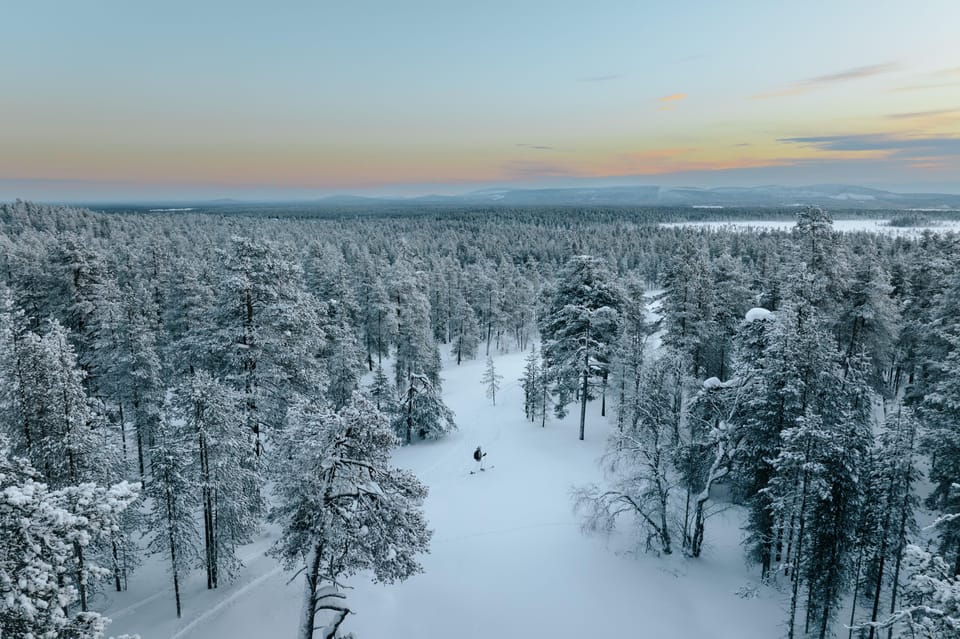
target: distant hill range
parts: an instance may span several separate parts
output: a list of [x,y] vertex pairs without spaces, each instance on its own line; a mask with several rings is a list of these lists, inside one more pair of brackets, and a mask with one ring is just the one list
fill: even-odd
[[[666,206],[729,207],[755,206],[760,207],[786,207],[818,205],[830,208],[899,209],[960,210],[960,195],[929,193],[898,193],[856,186],[828,184],[796,187],[776,186],[701,188],[687,188],[648,186],[522,189],[484,189],[458,196],[427,196],[405,201],[472,205],[488,203],[509,206],[579,205],[586,206]],[[336,197],[328,200],[344,202],[347,198]],[[356,204],[358,198],[348,198]]]
[[[877,189],[846,185],[823,184],[795,187],[772,185],[768,186],[703,188],[647,186],[614,186],[516,189],[502,188],[487,188],[460,195],[430,195],[406,198],[394,197],[377,197],[343,194],[314,199],[272,199],[240,200],[236,199],[159,201],[155,203],[141,202],[134,208],[152,210],[177,210],[181,207],[193,207],[202,211],[250,211],[262,214],[265,209],[288,213],[292,210],[334,209],[353,210],[460,208],[495,206],[522,208],[527,207],[691,207],[709,209],[738,208],[763,208],[780,209],[816,205],[832,210],[849,209],[876,210],[960,211],[960,194],[924,193],[898,193]],[[128,204],[90,205],[99,210],[130,209]]]

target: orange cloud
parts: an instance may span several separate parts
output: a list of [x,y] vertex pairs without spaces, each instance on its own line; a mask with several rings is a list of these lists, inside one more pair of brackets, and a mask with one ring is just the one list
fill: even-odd
[[668,95],[657,98],[657,101],[664,103],[679,101],[686,99],[688,97],[686,93],[679,92],[672,94]]
[[656,98],[657,102],[662,103],[658,110],[670,110],[675,109],[678,103],[684,100],[688,97],[686,93],[680,92]]

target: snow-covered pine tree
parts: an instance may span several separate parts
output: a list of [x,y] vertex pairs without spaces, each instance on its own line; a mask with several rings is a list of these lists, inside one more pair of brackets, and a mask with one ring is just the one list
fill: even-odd
[[541,375],[540,366],[540,356],[536,348],[536,344],[533,344],[530,351],[525,359],[524,375],[521,379],[521,386],[524,393],[524,406],[526,418],[532,421],[536,419],[537,394],[539,379]]
[[389,350],[390,336],[387,319],[390,312],[390,300],[377,266],[368,251],[364,250],[363,254],[359,257],[359,265],[354,267],[359,271],[358,299],[361,315],[361,334],[367,356],[368,369],[374,370],[373,356],[376,354],[378,364],[382,366],[382,360]]
[[465,300],[462,294],[458,290],[452,318],[451,353],[456,356],[458,366],[465,359],[472,359],[476,356],[480,338],[480,327],[474,311]]
[[503,376],[497,373],[492,356],[487,356],[485,370],[481,382],[485,387],[487,397],[491,399],[494,405],[496,404],[496,394],[499,389]]
[[823,445],[813,444],[815,462],[824,468],[829,487],[827,492],[818,491],[812,500],[809,527],[810,541],[804,561],[808,591],[806,605],[806,628],[812,628],[818,639],[825,639],[831,632],[831,627],[843,603],[843,599],[852,581],[852,560],[857,548],[856,530],[869,482],[869,452],[873,445],[872,396],[867,382],[868,360],[862,353],[847,362],[847,369],[835,385],[829,376],[819,381],[824,387],[819,394],[819,411],[828,442]]
[[747,283],[747,275],[742,263],[728,253],[723,253],[710,263],[710,274],[712,285],[712,300],[713,308],[711,322],[712,334],[706,345],[704,360],[707,374],[725,381],[731,376],[731,361],[733,357],[733,341],[745,313],[750,307],[751,293]]
[[322,330],[325,337],[323,349],[320,354],[325,366],[327,383],[325,396],[335,409],[345,404],[359,386],[360,378],[364,370],[363,354],[352,326],[348,307],[336,299],[324,301],[320,306],[320,316],[323,321]]
[[654,327],[647,321],[644,288],[640,282],[635,280],[627,280],[622,319],[622,328],[615,352],[614,362],[611,368],[617,396],[617,427],[622,431],[628,418],[629,398],[637,394],[647,349],[647,340]]
[[551,379],[542,358],[542,350],[541,355],[539,371],[533,393],[534,403],[532,421],[539,419],[541,427],[544,428],[551,412]]
[[[868,591],[872,592],[870,622],[878,622],[882,613],[880,606],[884,586],[889,582],[891,614],[895,611],[900,581],[900,572],[904,549],[908,542],[908,536],[915,532],[916,526],[914,511],[918,501],[912,488],[920,477],[915,458],[918,439],[918,425],[912,409],[898,404],[887,416],[876,442],[869,492],[874,503],[866,502],[864,510],[873,512],[871,518],[873,525],[867,532],[871,552],[867,575],[870,580]],[[873,639],[874,629],[870,628],[868,638]]]
[[389,379],[386,375],[381,364],[378,364],[375,370],[372,382],[369,388],[369,394],[377,409],[386,411],[391,402],[394,395],[393,387]]
[[425,375],[432,385],[439,385],[440,359],[439,352],[430,327],[430,304],[420,285],[423,274],[405,271],[396,273],[396,280],[393,285],[396,318],[396,349],[394,367],[394,379],[398,388],[406,385],[411,373]]
[[[88,580],[110,572],[92,561],[76,562],[89,546],[115,533],[121,514],[137,499],[139,486],[123,483],[106,488],[90,483],[53,490],[43,483],[27,460],[13,457],[6,439],[0,436],[0,576],[0,637],[69,637],[75,639],[99,639],[108,620],[98,613],[86,611],[82,588]],[[79,603],[81,610],[70,612]]]
[[65,328],[55,320],[50,320],[43,337],[29,331],[16,341],[17,352],[14,356],[18,367],[14,393],[17,399],[15,406],[20,412],[12,422],[20,427],[8,434],[15,438],[14,451],[30,460],[52,487],[73,485],[92,479],[99,468],[99,453],[101,446],[91,427],[100,420],[83,387],[83,373],[79,367]]
[[216,317],[209,325],[214,333],[214,352],[220,355],[216,372],[244,394],[244,407],[247,426],[254,435],[257,455],[262,451],[262,428],[282,427],[288,406],[300,396],[316,397],[326,385],[322,359],[316,357],[324,348],[323,320],[318,302],[303,290],[303,269],[272,244],[241,237],[233,237],[230,250],[225,256],[227,276],[223,284]]
[[886,381],[895,353],[894,345],[899,329],[899,314],[891,295],[893,289],[889,282],[889,275],[881,266],[877,256],[864,256],[857,261],[849,288],[843,296],[844,304],[838,319],[838,342],[845,358],[844,369],[849,366],[848,361],[864,350],[870,358],[869,382],[875,391],[888,397],[896,392],[896,388],[890,388]]
[[143,478],[145,470],[144,449],[150,440],[151,432],[158,419],[162,396],[161,366],[156,343],[156,310],[149,292],[140,284],[124,291],[109,282],[102,287],[107,297],[101,303],[96,318],[99,324],[92,360],[98,373],[98,383],[115,415],[117,429],[120,434],[123,459],[126,463],[128,447],[126,428],[128,423],[133,423],[139,472]]
[[100,301],[101,288],[108,275],[103,254],[77,233],[67,232],[59,235],[57,243],[50,255],[47,309],[46,317],[55,317],[66,330],[65,334],[70,340],[78,362],[87,375],[87,385],[94,381],[89,375],[92,368],[90,359],[93,353],[98,325],[95,318]]
[[204,371],[197,371],[177,393],[177,418],[182,424],[177,435],[178,439],[195,441],[194,454],[186,470],[199,482],[204,532],[204,554],[202,562],[207,572],[207,588],[218,588],[221,574],[232,581],[242,564],[236,552],[238,545],[248,542],[256,532],[262,510],[260,463],[254,454],[250,434],[243,428],[244,418],[240,396]]
[[565,414],[565,406],[577,395],[580,403],[580,420],[579,439],[583,440],[587,401],[593,398],[591,383],[595,377],[606,377],[619,331],[619,314],[623,304],[623,294],[613,279],[602,259],[585,255],[572,257],[558,274],[556,286],[549,296],[539,327],[542,338],[542,351],[545,369],[555,384],[557,415]]
[[960,634],[960,580],[946,560],[910,543],[904,550],[904,577],[903,594],[900,605],[883,621],[868,625],[871,631],[887,629],[888,637],[901,637],[905,639],[952,639]]
[[406,444],[412,443],[414,434],[421,439],[439,439],[455,428],[454,415],[442,400],[439,390],[426,375],[411,373],[400,391],[392,411],[392,423],[396,434]]
[[195,454],[193,447],[187,444],[173,422],[175,418],[173,407],[168,402],[164,407],[154,435],[154,443],[150,450],[151,466],[151,477],[144,494],[152,500],[152,507],[147,519],[147,525],[152,534],[147,546],[148,553],[166,555],[173,584],[177,618],[182,614],[180,586],[181,579],[200,558],[200,537],[195,514],[200,504],[199,483],[190,477],[188,465]]
[[[281,536],[272,550],[290,568],[299,567],[305,575],[304,599],[299,639],[333,638],[350,610],[341,591],[341,580],[363,570],[371,571],[376,581],[391,583],[421,572],[415,556],[427,550],[430,536],[421,506],[428,490],[409,472],[389,467],[390,450],[399,443],[386,417],[361,395],[357,394],[337,413],[322,405],[301,403],[292,408],[288,428],[280,435],[276,457],[277,499],[269,517],[282,526]],[[330,619],[325,623],[318,617],[330,612]]]
[[665,292],[661,308],[665,330],[664,342],[684,355],[691,368],[689,372],[698,377],[704,372],[706,376],[719,375],[719,366],[705,367],[708,348],[712,343],[716,330],[714,324],[714,292],[707,261],[701,248],[687,238],[678,249],[663,276]]
[[940,555],[954,566],[954,574],[960,574],[960,430],[956,427],[960,416],[960,340],[960,317],[950,311],[960,307],[960,276],[955,276],[937,306],[931,328],[932,335],[927,339],[947,349],[927,364],[923,380],[927,390],[919,410],[924,427],[923,444],[931,459],[929,478],[935,488],[927,499],[927,505],[950,517],[945,518],[937,529],[940,536]]
[[[843,379],[838,367],[828,368],[805,382],[801,397],[809,400],[804,413],[780,433],[781,448],[772,465],[773,472],[767,487],[760,492],[769,496],[771,513],[787,542],[787,558],[791,580],[791,596],[787,637],[796,637],[801,583],[807,586],[804,633],[812,632],[821,639],[827,636],[845,590],[851,581],[852,556],[856,549],[855,535],[868,478],[865,473],[868,449],[872,445],[869,396],[862,378],[863,363],[853,379]],[[801,365],[801,380],[805,376]]]

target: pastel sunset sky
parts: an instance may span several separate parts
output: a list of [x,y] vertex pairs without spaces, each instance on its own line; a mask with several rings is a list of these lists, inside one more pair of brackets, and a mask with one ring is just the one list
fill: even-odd
[[338,193],[397,195],[464,192],[484,187],[594,184],[729,185],[846,183],[898,190],[960,192],[960,0],[893,0],[569,1],[561,0],[265,2],[226,1],[32,0],[4,3],[0,66],[0,199],[68,200],[217,197],[309,197]]

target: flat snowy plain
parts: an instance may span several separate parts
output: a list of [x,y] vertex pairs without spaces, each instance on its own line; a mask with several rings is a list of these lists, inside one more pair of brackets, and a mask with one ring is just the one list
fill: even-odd
[[[358,639],[605,638],[622,637],[768,639],[780,634],[783,595],[772,587],[759,585],[758,571],[747,567],[739,542],[742,511],[731,508],[708,521],[705,555],[697,560],[644,554],[642,543],[623,525],[621,533],[609,539],[585,536],[571,507],[570,488],[603,479],[598,459],[602,456],[615,411],[601,418],[599,401],[589,405],[584,443],[577,440],[578,410],[563,420],[551,419],[544,428],[524,420],[520,379],[526,353],[513,353],[495,357],[496,368],[505,378],[495,406],[484,396],[482,357],[459,366],[446,362],[443,373],[446,402],[455,411],[459,430],[442,441],[420,443],[396,450],[394,464],[411,469],[431,488],[425,507],[434,534],[430,554],[422,557],[424,573],[397,585],[378,585],[361,575],[351,579],[348,597],[356,614],[349,617],[342,630],[355,632]],[[132,578],[128,593],[108,593],[97,605],[114,619],[108,634],[138,633],[145,639],[239,639],[295,636],[301,601],[302,575],[288,583],[292,576],[265,554],[277,531],[267,528],[260,539],[240,551],[247,564],[236,582],[208,592],[201,571],[195,571],[184,586],[184,618],[177,620],[168,576],[161,558],[150,559]],[[472,452],[478,444],[488,451],[488,471],[471,476]]]

